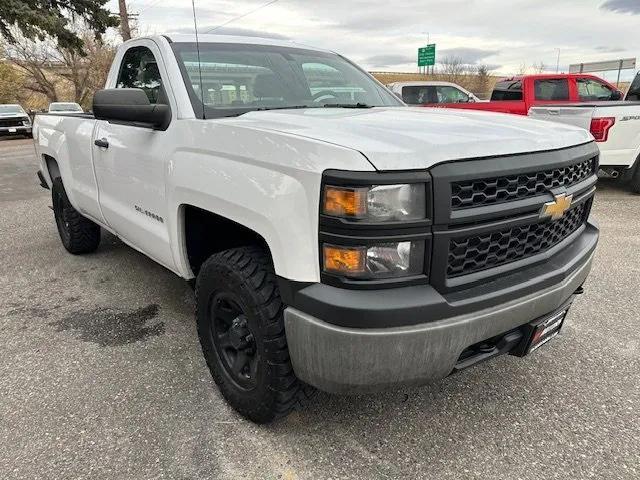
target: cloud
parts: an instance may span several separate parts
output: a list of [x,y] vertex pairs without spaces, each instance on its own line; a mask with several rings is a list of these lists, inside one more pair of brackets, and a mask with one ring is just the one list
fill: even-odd
[[493,50],[465,47],[454,48],[446,49],[436,52],[438,58],[454,58],[459,59],[466,64],[474,64],[478,63],[483,59],[498,54],[499,50]]
[[378,55],[374,55],[364,59],[363,62],[372,68],[386,68],[400,65],[404,65],[418,62],[417,61],[417,55],[413,57],[407,55],[397,54],[382,54]]
[[612,11],[617,13],[621,13],[640,14],[640,2],[637,0],[607,0],[599,7],[602,9]]
[[[284,40],[288,40],[290,38],[281,34],[271,32],[235,27],[221,27],[210,34],[255,37],[268,38]],[[184,27],[170,30],[166,33],[185,34],[193,34],[194,32],[193,27]],[[198,30],[200,34],[204,34],[217,26],[213,25],[209,25],[207,26],[199,26]]]
[[621,47],[605,46],[597,46],[593,48],[597,51],[605,53],[614,53],[624,51],[625,49]]

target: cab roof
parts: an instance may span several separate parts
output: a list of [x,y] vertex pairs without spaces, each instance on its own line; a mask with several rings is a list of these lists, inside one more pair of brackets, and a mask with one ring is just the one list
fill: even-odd
[[[322,49],[296,42],[292,40],[250,36],[223,35],[219,34],[198,34],[198,40],[200,44],[213,43],[230,43],[237,44],[260,45],[280,46],[294,48],[301,48],[329,53],[336,53],[329,50]],[[167,34],[162,36],[171,42],[180,43],[196,43],[196,36],[193,34]]]

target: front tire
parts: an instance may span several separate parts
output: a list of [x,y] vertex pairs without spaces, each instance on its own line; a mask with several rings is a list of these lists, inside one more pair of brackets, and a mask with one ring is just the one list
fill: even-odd
[[99,246],[101,234],[100,227],[90,220],[82,216],[70,203],[63,185],[61,177],[56,177],[52,183],[52,197],[53,209],[57,227],[63,245],[67,251],[73,254],[83,254],[95,251]]
[[201,267],[196,283],[196,310],[198,332],[204,355],[212,375],[222,394],[229,404],[243,416],[256,423],[267,423],[286,415],[294,409],[305,404],[313,392],[313,388],[298,380],[291,365],[284,328],[283,313],[284,308],[279,293],[276,278],[270,257],[264,250],[257,247],[242,247],[228,250],[212,255]]

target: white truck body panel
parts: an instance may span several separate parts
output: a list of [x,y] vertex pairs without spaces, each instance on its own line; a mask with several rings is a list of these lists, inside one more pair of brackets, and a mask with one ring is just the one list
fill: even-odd
[[600,158],[600,165],[629,168],[633,167],[640,156],[640,102],[623,101],[625,102],[601,102],[587,103],[583,105],[561,105],[532,107],[529,111],[529,117],[536,119],[550,121],[575,126],[589,130],[593,118],[613,117],[616,123],[610,128],[607,140],[598,144],[601,153]]
[[[87,116],[38,115],[34,135],[46,181],[51,185],[45,156],[57,160],[70,201],[76,209],[129,244],[184,278],[192,278],[184,238],[182,207],[190,204],[233,220],[259,233],[269,245],[278,276],[302,282],[319,282],[318,241],[318,213],[322,172],[328,169],[359,171],[426,169],[441,162],[558,149],[592,141],[590,135],[582,129],[534,121],[516,116],[482,112],[405,107],[358,110],[333,108],[250,112],[239,117],[201,120],[196,118],[173,51],[166,37],[157,36],[129,41],[119,48],[105,87],[114,89],[124,51],[139,44],[150,48],[157,60],[172,111],[172,121],[166,132],[100,121]],[[218,36],[201,36],[201,42],[238,42],[295,46],[299,45],[277,40]],[[107,151],[94,145],[96,139],[106,139],[110,146]],[[194,41],[192,36],[178,36],[173,40]]]
[[558,149],[593,141],[590,134],[579,128],[532,121],[526,117],[493,113],[418,107],[400,108],[379,108],[364,110],[317,109],[261,112],[253,112],[237,118],[236,123],[293,134],[355,149],[367,157],[377,169],[382,171],[393,170],[424,169],[447,161]]

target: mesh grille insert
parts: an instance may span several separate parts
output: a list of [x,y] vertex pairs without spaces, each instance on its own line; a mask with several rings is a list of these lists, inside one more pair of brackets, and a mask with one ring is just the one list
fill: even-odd
[[451,209],[456,210],[512,201],[543,194],[554,188],[563,186],[567,187],[578,183],[595,174],[597,159],[594,158],[569,166],[538,172],[474,180],[455,182],[451,183]]
[[570,235],[586,222],[590,209],[591,201],[587,201],[571,209],[559,220],[524,225],[462,238],[450,239],[447,268],[447,277],[451,278],[476,272],[526,258],[548,250]]
[[0,127],[6,127],[23,126],[23,119],[21,118],[17,118],[15,119],[0,119]]

